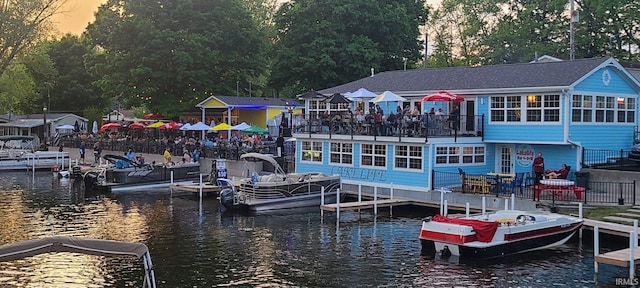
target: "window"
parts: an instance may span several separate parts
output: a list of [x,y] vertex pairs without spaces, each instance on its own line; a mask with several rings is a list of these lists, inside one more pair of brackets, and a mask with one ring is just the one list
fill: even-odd
[[541,95],[532,94],[524,96],[520,95],[516,96],[491,96],[491,106],[490,116],[492,122],[560,122],[560,95],[555,94],[549,95]]
[[394,168],[422,170],[422,165],[423,161],[422,154],[423,156],[423,151],[422,147],[418,146],[401,146],[397,145],[395,147]]
[[353,165],[353,143],[348,143],[332,142],[330,145],[330,163],[335,164],[342,164]]
[[322,163],[322,142],[306,141],[302,141],[301,146],[302,146],[301,153],[301,161],[314,162]]
[[478,164],[485,163],[485,146],[440,146],[436,148],[436,164]]
[[386,145],[372,144],[361,144],[361,166],[379,167],[383,168],[386,167]]
[[635,113],[635,106],[636,98],[601,96],[583,95],[577,94],[572,96],[572,114],[571,118],[573,122],[594,123],[611,123],[615,122],[624,123],[634,123]]
[[322,98],[317,100],[309,100],[309,115],[313,118],[317,118],[318,116],[326,111],[331,115],[337,112],[348,111],[349,107],[349,103],[337,103],[339,104],[331,103],[326,103]]

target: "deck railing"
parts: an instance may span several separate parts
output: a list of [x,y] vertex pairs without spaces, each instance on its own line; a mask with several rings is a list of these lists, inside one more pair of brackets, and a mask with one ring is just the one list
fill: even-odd
[[628,166],[635,166],[638,164],[628,160],[629,153],[630,151],[622,149],[618,150],[589,149],[582,148],[582,168],[614,168]]

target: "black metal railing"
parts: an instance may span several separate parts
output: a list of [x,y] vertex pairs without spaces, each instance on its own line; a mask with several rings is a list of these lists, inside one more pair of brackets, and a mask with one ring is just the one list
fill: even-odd
[[309,117],[305,119],[299,119],[294,122],[293,133],[323,134],[334,135],[348,135],[352,136],[357,135],[376,136],[411,137],[424,137],[426,142],[430,137],[480,137],[484,135],[484,115],[463,115],[455,117],[443,115],[438,116],[422,115],[409,115],[398,118],[394,116],[386,116],[378,117],[366,115],[355,115],[348,113],[338,114],[314,117]]
[[582,168],[615,168],[629,166],[633,166],[637,165],[636,163],[628,160],[629,153],[630,151],[622,149],[618,150],[585,149],[583,147],[582,152]]

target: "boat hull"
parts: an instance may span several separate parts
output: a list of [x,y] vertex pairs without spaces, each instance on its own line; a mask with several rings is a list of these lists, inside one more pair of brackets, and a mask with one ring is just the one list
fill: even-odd
[[63,165],[63,163],[69,163],[69,156],[68,152],[55,152],[37,151],[37,152],[22,154],[18,156],[12,156],[0,157],[0,171],[11,171],[32,169],[35,165],[35,169],[50,169],[56,165],[59,167]]
[[179,182],[186,182],[186,180],[192,181],[199,178],[200,172],[200,165],[194,165],[167,167],[159,165],[152,166],[125,168],[118,169],[116,168],[109,168],[104,171],[94,171],[86,173],[84,177],[85,188],[87,191],[106,192],[116,193],[163,188],[167,188],[172,184]]

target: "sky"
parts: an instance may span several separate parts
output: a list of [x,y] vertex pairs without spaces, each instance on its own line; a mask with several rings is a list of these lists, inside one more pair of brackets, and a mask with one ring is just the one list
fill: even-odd
[[[68,0],[65,5],[64,10],[65,12],[54,16],[53,20],[56,24],[61,34],[71,33],[77,35],[81,34],[89,23],[94,21],[94,14],[100,5],[107,2],[105,0]],[[436,5],[442,1],[440,0],[427,0],[426,2],[431,5]]]

